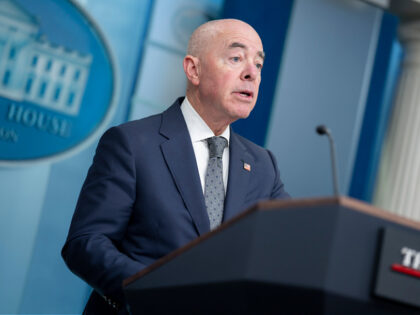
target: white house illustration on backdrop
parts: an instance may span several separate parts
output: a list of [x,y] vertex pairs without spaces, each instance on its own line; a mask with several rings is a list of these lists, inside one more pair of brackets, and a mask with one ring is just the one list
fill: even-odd
[[92,59],[91,55],[86,55],[49,42],[39,31],[39,24],[35,18],[12,0],[0,0],[0,96],[17,101],[27,101],[45,108],[64,114],[74,116],[78,115],[86,84]]

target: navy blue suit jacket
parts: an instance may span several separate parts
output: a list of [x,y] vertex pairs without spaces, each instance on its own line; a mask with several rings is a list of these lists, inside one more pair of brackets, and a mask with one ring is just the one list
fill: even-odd
[[[63,257],[70,269],[88,283],[101,294],[110,296],[121,301],[122,293],[122,281],[158,259],[201,235],[210,231],[210,226],[194,153],[187,127],[180,108],[183,99],[181,97],[167,110],[161,114],[128,123],[109,129],[102,137],[98,145],[95,156],[81,191],[66,243],[62,252]],[[258,201],[266,199],[289,198],[288,194],[284,191],[275,160],[271,153],[231,131],[229,147],[230,152],[228,181],[223,221],[229,220]],[[244,162],[252,166],[250,171],[244,169]]]

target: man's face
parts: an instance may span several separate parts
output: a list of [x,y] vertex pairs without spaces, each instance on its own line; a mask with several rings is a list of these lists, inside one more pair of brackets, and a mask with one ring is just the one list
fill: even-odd
[[213,120],[224,121],[230,123],[240,118],[247,118],[255,105],[257,99],[260,81],[261,81],[261,71],[264,59],[264,55],[261,41],[257,33],[246,24],[232,23],[223,32],[219,33],[213,38],[212,42],[205,51],[200,59],[199,89],[200,101],[204,104],[211,115]]

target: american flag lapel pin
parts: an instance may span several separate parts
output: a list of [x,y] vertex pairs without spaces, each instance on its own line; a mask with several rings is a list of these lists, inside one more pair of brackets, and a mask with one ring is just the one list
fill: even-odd
[[245,170],[249,172],[251,171],[251,165],[245,162],[244,162],[243,166],[244,170]]

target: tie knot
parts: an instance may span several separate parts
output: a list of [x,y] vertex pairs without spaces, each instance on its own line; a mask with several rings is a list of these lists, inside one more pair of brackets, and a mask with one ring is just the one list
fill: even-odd
[[228,143],[227,139],[223,137],[217,136],[213,136],[215,137],[208,138],[206,139],[208,143],[209,149],[209,154],[210,158],[219,157],[217,158],[222,158],[223,152],[225,147],[227,147]]

